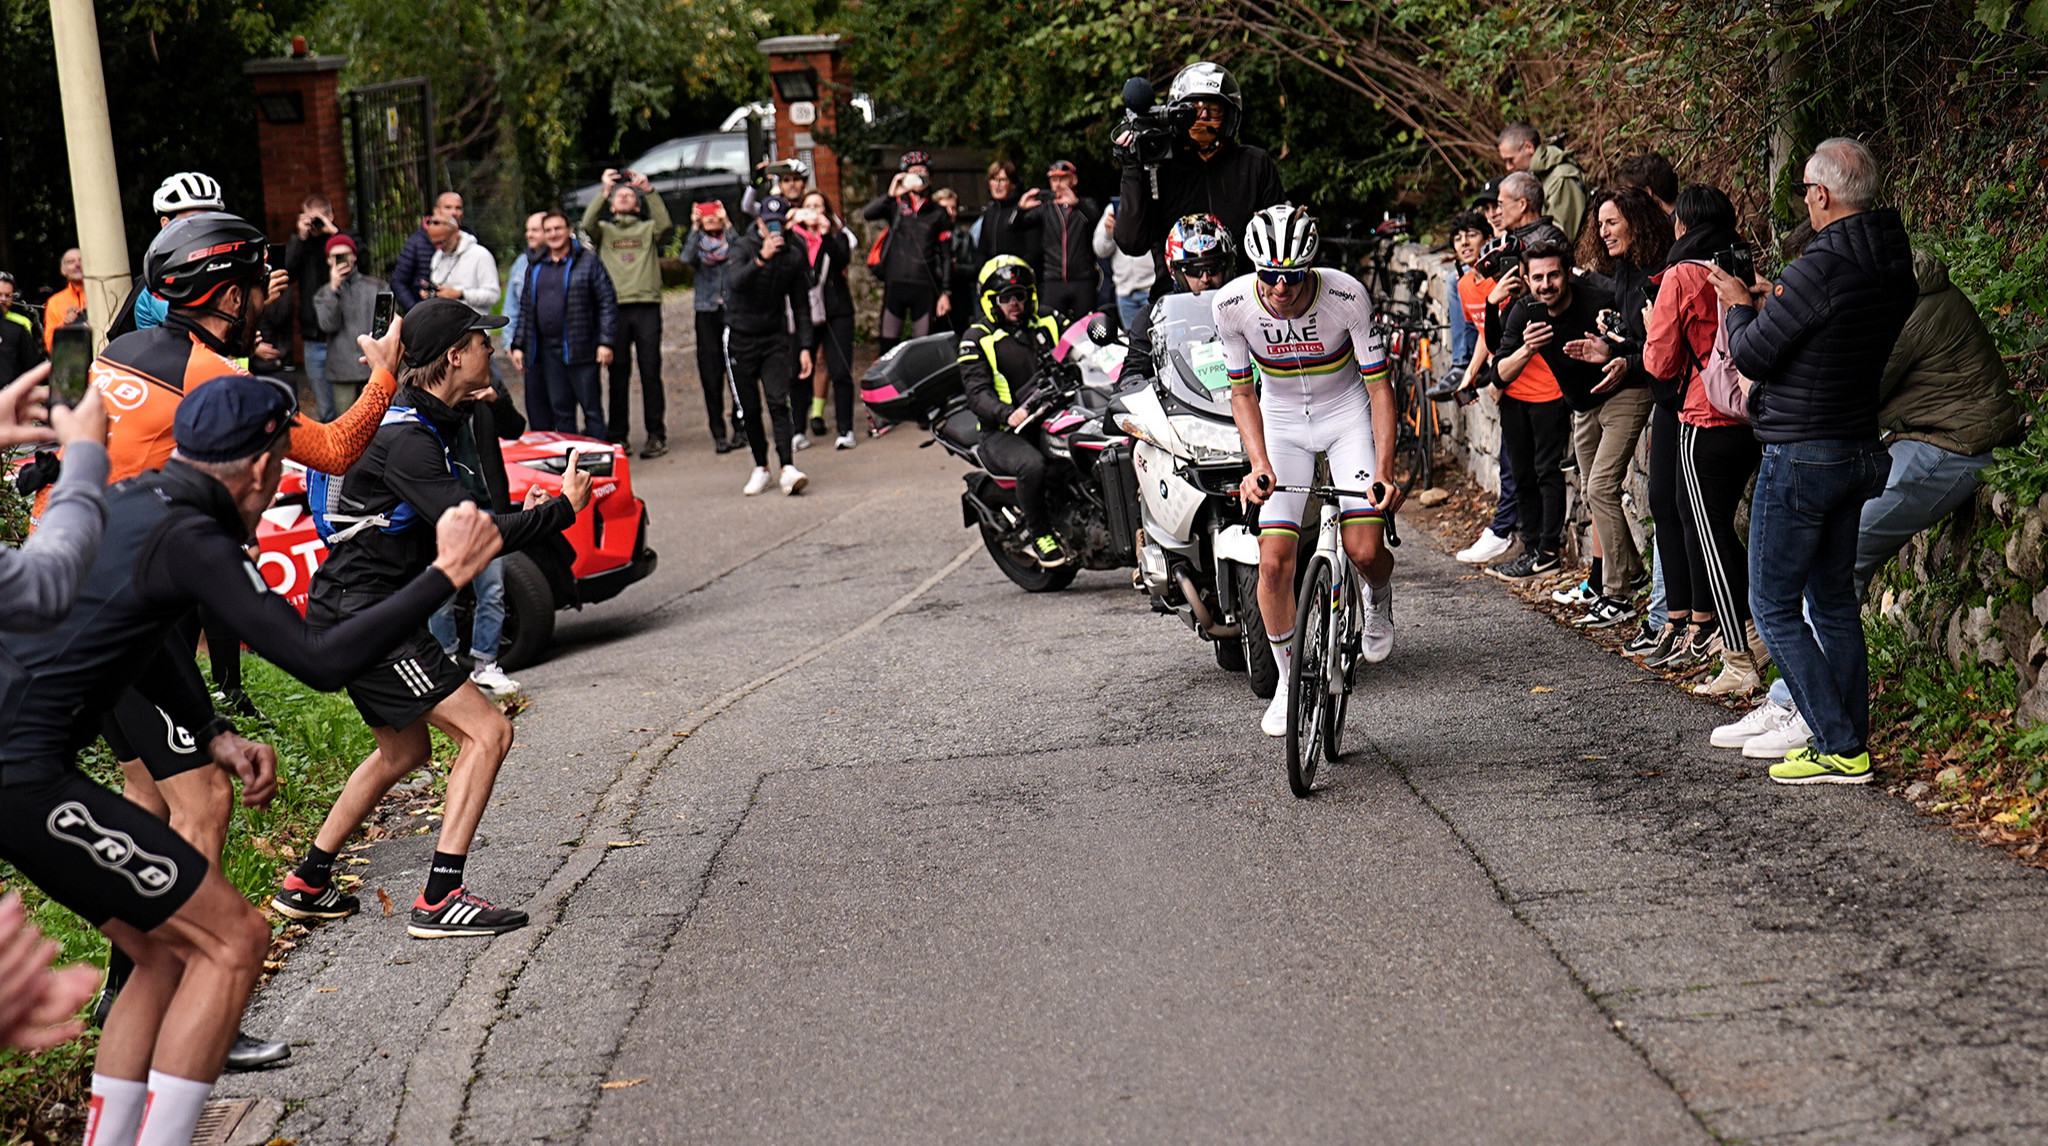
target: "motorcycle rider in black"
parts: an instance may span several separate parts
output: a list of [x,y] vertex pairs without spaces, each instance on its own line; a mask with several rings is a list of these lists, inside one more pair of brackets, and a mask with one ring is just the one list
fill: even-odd
[[984,435],[979,447],[985,466],[994,474],[1015,479],[1014,495],[1031,539],[1029,549],[1042,568],[1058,568],[1072,558],[1067,548],[1051,530],[1044,508],[1045,457],[1039,446],[1037,427],[1022,427],[1030,414],[1027,408],[1040,389],[1039,362],[1059,341],[1059,328],[1053,319],[1037,314],[1036,277],[1022,258],[1003,254],[987,262],[980,275],[981,320],[970,326],[959,344],[959,366],[968,404],[980,420]]
[[[1170,231],[1165,246],[1166,265],[1172,277],[1169,289],[1155,293],[1154,300],[1176,291],[1199,295],[1227,284],[1234,270],[1235,246],[1230,233],[1215,216],[1198,214],[1177,219]],[[1149,380],[1155,376],[1151,337],[1153,306],[1147,306],[1134,318],[1128,330],[1128,351],[1119,381]]]
[[1182,68],[1171,85],[1165,114],[1176,135],[1173,156],[1157,170],[1158,199],[1152,198],[1150,174],[1140,165],[1128,134],[1119,134],[1114,153],[1123,170],[1114,240],[1127,256],[1153,252],[1158,281],[1167,281],[1164,244],[1173,222],[1191,214],[1213,214],[1232,235],[1240,235],[1256,211],[1287,200],[1274,161],[1266,151],[1237,142],[1243,104],[1238,85],[1225,69],[1205,61]]

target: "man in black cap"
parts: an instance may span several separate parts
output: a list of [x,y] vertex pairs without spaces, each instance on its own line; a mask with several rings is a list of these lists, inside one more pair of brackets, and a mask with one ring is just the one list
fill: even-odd
[[1052,192],[1049,199],[1036,187],[1022,196],[1019,228],[1037,231],[1040,275],[1040,299],[1045,311],[1073,321],[1095,309],[1098,279],[1092,236],[1102,211],[1094,200],[1077,195],[1078,169],[1070,160],[1053,161],[1046,174]]
[[[481,315],[455,299],[426,299],[406,314],[401,337],[404,353],[398,392],[374,440],[325,508],[329,557],[314,577],[307,606],[308,623],[322,628],[340,625],[394,593],[436,559],[436,539],[421,523],[436,519],[449,507],[480,498],[468,483],[482,484],[474,448],[463,449],[459,433],[469,404],[491,388],[489,331],[505,324],[503,316]],[[430,724],[454,739],[459,751],[449,770],[444,820],[425,889],[415,902],[407,931],[417,938],[492,935],[525,926],[526,913],[494,907],[464,888],[465,860],[497,773],[512,742],[509,722],[430,634],[423,615],[411,634],[347,683],[348,694],[376,736],[377,750],[353,772],[300,865],[274,896],[271,906],[294,919],[338,919],[357,911],[358,901],[333,887],[332,868],[339,851],[393,785],[430,760]],[[531,494],[523,511],[492,515],[507,552],[533,545],[568,528],[591,497],[591,477],[578,467],[579,451],[570,450],[560,497],[541,501]]]
[[276,789],[273,750],[242,739],[217,715],[192,657],[167,650],[167,635],[196,606],[224,616],[255,651],[316,689],[333,689],[365,668],[487,563],[500,546],[495,528],[475,506],[456,506],[435,522],[440,556],[379,605],[317,634],[267,584],[243,547],[276,492],[296,408],[289,391],[265,379],[232,374],[189,389],[174,415],[175,452],[162,470],[148,471],[110,490],[105,535],[70,615],[46,633],[0,635],[0,857],[51,896],[102,930],[136,965],[103,1026],[93,1084],[94,1142],[133,1142],[147,1110],[146,1141],[189,1141],[263,964],[270,928],[227,879],[168,824],[89,780],[75,765],[76,752],[96,737],[113,702],[133,686],[176,726],[191,729],[214,763],[240,777],[245,805],[263,805]]

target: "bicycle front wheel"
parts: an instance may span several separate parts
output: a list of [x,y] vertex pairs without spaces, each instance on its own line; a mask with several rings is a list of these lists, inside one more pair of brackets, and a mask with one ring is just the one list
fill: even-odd
[[1286,744],[1288,784],[1296,797],[1310,796],[1321,752],[1328,711],[1329,675],[1334,653],[1333,627],[1334,585],[1333,569],[1327,557],[1316,555],[1300,585],[1295,634],[1295,651],[1287,684],[1289,705]]
[[1332,763],[1339,761],[1350,692],[1361,655],[1356,635],[1350,631],[1359,616],[1362,605],[1359,594],[1360,581],[1355,571],[1345,579],[1345,609],[1333,615],[1329,628],[1337,635],[1332,639],[1322,740],[1323,758]]
[[1412,470],[1415,490],[1426,490],[1434,487],[1434,456],[1438,435],[1437,407],[1427,393],[1430,383],[1427,372],[1418,371],[1412,375],[1413,395],[1415,454]]

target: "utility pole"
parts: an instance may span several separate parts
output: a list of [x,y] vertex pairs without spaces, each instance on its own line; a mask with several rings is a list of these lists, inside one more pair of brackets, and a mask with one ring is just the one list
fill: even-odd
[[94,9],[92,0],[50,0],[52,28],[78,236],[84,267],[88,318],[98,344],[104,345],[107,329],[124,301],[131,279]]

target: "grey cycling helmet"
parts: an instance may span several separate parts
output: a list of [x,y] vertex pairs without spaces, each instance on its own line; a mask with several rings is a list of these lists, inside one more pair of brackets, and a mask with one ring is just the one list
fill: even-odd
[[1182,134],[1193,121],[1195,102],[1202,100],[1221,102],[1224,106],[1224,120],[1220,136],[1226,140],[1235,139],[1242,115],[1243,103],[1238,83],[1225,68],[1212,62],[1202,61],[1186,66],[1176,75],[1169,89],[1167,110],[1169,119]]
[[226,211],[221,185],[210,176],[199,172],[181,172],[167,177],[155,192],[152,202],[154,210],[160,215],[174,215],[193,210]]

